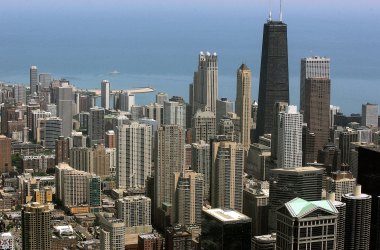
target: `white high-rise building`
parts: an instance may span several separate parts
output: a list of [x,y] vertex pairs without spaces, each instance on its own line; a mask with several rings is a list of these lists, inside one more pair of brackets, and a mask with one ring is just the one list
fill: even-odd
[[136,196],[127,196],[123,198],[116,201],[117,218],[122,220],[125,224],[126,229],[126,233],[147,233],[152,231],[151,214],[151,199],[145,196],[138,195]]
[[130,111],[131,108],[134,104],[135,106],[135,94],[128,92],[124,92],[124,91],[119,94],[120,102],[120,110],[125,111]]
[[170,101],[166,101],[168,102],[164,102],[163,114],[163,124],[172,125],[178,125],[185,129],[186,127],[186,108],[185,104],[178,102]]
[[193,96],[193,115],[199,108],[203,111],[210,111],[216,113],[216,101],[218,97],[218,62],[216,53],[211,54],[208,52],[204,53],[200,52],[198,59],[198,71],[194,73]]
[[118,126],[116,131],[117,145],[117,160],[116,179],[118,188],[144,188],[147,177],[151,175],[152,149],[152,137],[151,126],[145,124],[141,124],[137,122],[132,122],[129,124]]
[[121,250],[125,249],[125,226],[122,220],[113,218],[105,213],[97,213],[96,215],[100,225],[100,250]]
[[304,111],[305,102],[304,97],[305,99],[305,85],[306,79],[311,78],[325,78],[330,79],[330,59],[325,57],[313,56],[315,57],[310,57],[304,58],[301,60],[300,93],[300,112]]
[[330,109],[329,122],[330,128],[334,127],[335,121],[335,116],[339,111],[340,113],[340,107],[338,106],[330,105]]
[[289,105],[284,112],[280,112],[279,116],[278,131],[278,160],[277,164],[278,168],[287,168],[302,167],[302,132],[303,116],[297,110],[297,106]]
[[109,109],[110,97],[110,82],[107,80],[103,80],[101,83],[101,106],[105,109]]

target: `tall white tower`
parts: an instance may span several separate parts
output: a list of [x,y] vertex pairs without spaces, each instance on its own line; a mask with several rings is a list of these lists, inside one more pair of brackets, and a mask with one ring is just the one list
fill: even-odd
[[101,106],[105,109],[109,109],[110,97],[110,82],[107,80],[103,80],[101,83]]
[[278,160],[277,164],[278,168],[287,168],[302,167],[302,131],[303,115],[297,111],[297,106],[289,105],[284,112],[280,112],[279,116],[278,129]]

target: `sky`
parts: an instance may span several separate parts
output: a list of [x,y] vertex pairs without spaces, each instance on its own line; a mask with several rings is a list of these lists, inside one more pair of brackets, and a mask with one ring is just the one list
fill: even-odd
[[[147,0],[75,0],[56,1],[46,0],[1,0],[0,8],[0,80],[11,81],[28,82],[28,68],[32,65],[37,65],[42,72],[50,72],[59,77],[66,77],[81,86],[98,85],[106,73],[116,69],[122,72],[120,79],[110,79],[120,83],[126,79],[132,82],[147,84],[153,79],[158,83],[167,82],[169,88],[188,84],[196,67],[197,54],[202,50],[216,51],[219,56],[220,91],[222,97],[233,91],[236,70],[243,61],[251,67],[253,75],[253,97],[257,97],[262,35],[262,26],[268,16],[269,1],[257,0],[194,0],[190,1],[170,0],[159,1]],[[378,69],[380,54],[380,22],[378,15],[380,8],[380,1],[328,0],[308,1],[302,0],[283,0],[283,19],[288,25],[289,63],[290,67],[291,97],[292,104],[298,104],[299,72],[299,61],[302,57],[316,55],[332,57],[332,103],[342,106],[345,112],[360,112],[360,105],[367,101],[380,103],[379,88],[380,73]],[[274,19],[279,15],[279,1],[273,1],[272,5]],[[184,87],[170,95],[178,94],[187,98]],[[360,87],[368,90],[359,91]]]

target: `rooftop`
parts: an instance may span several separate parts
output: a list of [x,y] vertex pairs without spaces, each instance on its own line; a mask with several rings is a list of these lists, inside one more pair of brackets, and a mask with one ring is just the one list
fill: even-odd
[[235,210],[226,208],[214,208],[216,209],[212,209],[204,210],[204,212],[223,222],[241,221],[246,220],[251,220],[251,218],[243,214],[242,214]]
[[294,198],[294,199],[284,204],[293,217],[302,217],[307,214],[308,214],[317,209],[321,209],[337,214],[338,212],[334,205],[328,200],[312,201],[310,202],[305,200],[301,198]]

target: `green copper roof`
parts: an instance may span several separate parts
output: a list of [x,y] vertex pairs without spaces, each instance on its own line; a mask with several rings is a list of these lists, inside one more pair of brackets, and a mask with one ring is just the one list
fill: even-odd
[[303,217],[303,216],[312,212],[318,209],[322,209],[332,213],[338,213],[338,212],[335,207],[331,202],[327,200],[313,201],[310,202],[305,200],[301,198],[296,198],[284,204],[293,217]]

